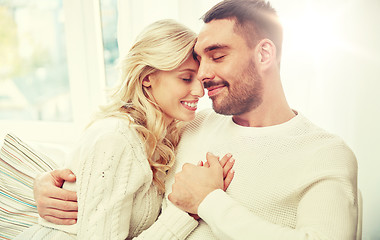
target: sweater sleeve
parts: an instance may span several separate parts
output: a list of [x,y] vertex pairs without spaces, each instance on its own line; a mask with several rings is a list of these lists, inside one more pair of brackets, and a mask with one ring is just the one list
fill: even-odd
[[215,235],[221,239],[265,239],[269,240],[322,239],[331,239],[335,240],[356,238],[357,216],[357,212],[356,179],[357,175],[356,160],[354,156],[349,153],[344,161],[337,161],[341,164],[349,164],[333,170],[326,170],[317,174],[312,174],[312,178],[307,181],[303,179],[307,185],[301,198],[298,206],[297,215],[297,223],[295,229],[274,224],[259,217],[246,208],[241,205],[221,190],[216,190],[210,193],[199,206],[198,211],[199,216],[209,225]]
[[198,226],[198,222],[194,219],[187,213],[181,210],[175,206],[167,200],[168,206],[164,209],[159,217],[153,225],[146,230],[142,232],[139,236],[133,239],[162,240],[169,240],[184,239]]
[[95,140],[93,145],[81,151],[78,155],[80,159],[75,159],[80,162],[77,174],[78,198],[78,239],[124,239],[128,236],[133,202],[133,196],[139,187],[130,178],[133,160],[133,143],[128,142],[122,134],[115,132],[103,134]]

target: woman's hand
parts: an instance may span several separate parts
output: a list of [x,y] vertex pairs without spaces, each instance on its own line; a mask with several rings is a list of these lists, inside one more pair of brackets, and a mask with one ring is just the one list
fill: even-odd
[[[223,172],[224,186],[223,190],[226,191],[232,181],[232,180],[234,176],[234,171],[232,168],[235,162],[235,160],[236,159],[232,158],[232,155],[228,153],[219,161],[220,164],[223,169]],[[201,160],[198,164],[198,166],[210,167],[208,166],[210,166],[208,162],[206,161],[204,164]],[[199,220],[201,218],[196,214],[190,214],[189,212],[189,215],[193,217],[195,220]]]
[[[223,172],[224,186],[223,190],[226,191],[232,181],[234,175],[234,171],[232,168],[235,162],[235,160],[236,159],[232,158],[232,154],[229,153],[225,155],[224,156],[219,162],[222,168],[223,168]],[[206,161],[204,164],[201,160],[198,164],[198,166],[202,166],[209,167],[209,163]]]

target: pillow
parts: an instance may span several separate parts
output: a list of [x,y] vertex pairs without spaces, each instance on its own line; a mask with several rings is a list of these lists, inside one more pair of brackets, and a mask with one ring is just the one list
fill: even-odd
[[0,235],[0,239],[11,239],[17,235],[26,228],[38,222],[38,215],[36,205],[33,196],[33,182],[35,177],[40,173],[50,171],[59,167],[53,160],[31,148],[17,137],[11,134],[7,134],[4,140],[4,143],[0,151]]

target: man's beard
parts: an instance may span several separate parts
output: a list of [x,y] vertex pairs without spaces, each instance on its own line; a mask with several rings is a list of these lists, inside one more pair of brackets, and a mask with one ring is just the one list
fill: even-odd
[[[244,72],[243,70],[242,75],[236,77],[232,85],[225,81],[221,81],[228,89],[228,95],[224,97],[216,95],[215,97],[210,97],[213,102],[213,107],[214,111],[220,114],[227,115],[240,115],[250,111],[258,107],[262,102],[262,80],[257,71],[255,65],[252,60]],[[218,97],[222,98],[218,102]]]

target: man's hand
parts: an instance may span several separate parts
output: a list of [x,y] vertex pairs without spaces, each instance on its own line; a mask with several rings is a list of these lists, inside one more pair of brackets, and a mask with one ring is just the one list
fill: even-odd
[[[229,167],[234,162],[225,160],[230,159],[232,155],[226,155],[219,163],[219,158],[209,153],[206,155],[207,161],[205,166],[209,165],[209,167],[196,166],[192,164],[184,164],[181,171],[175,175],[175,182],[172,186],[172,193],[169,194],[168,198],[176,206],[185,211],[193,214],[197,214],[199,205],[208,194],[217,189],[225,190],[225,184],[227,188],[233,177],[233,171],[225,170],[225,175],[221,164],[225,165],[228,163]],[[227,184],[223,183],[225,178],[227,179]]]
[[75,182],[76,179],[74,174],[68,169],[62,170],[54,170],[54,171],[45,173],[37,177],[34,182],[34,197],[36,201],[37,207],[38,212],[41,217],[48,221],[56,224],[67,225],[75,224],[76,223],[78,207],[77,200],[76,192],[66,190],[61,188],[64,182],[64,181]]

